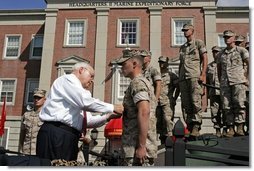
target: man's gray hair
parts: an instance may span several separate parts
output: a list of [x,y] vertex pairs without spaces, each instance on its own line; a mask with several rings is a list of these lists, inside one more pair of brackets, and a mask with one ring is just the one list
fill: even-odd
[[90,64],[89,64],[85,62],[79,62],[75,64],[72,69],[73,71],[79,69],[80,67],[87,68],[91,67]]

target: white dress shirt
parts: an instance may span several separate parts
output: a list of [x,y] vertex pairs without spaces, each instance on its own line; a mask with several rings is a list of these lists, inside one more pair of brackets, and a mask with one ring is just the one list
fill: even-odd
[[95,128],[103,126],[107,121],[107,115],[93,115],[89,112],[86,112],[87,116],[87,128]]
[[[68,74],[60,77],[55,80],[39,115],[40,119],[43,121],[58,121],[70,126],[80,131],[82,130],[83,120],[83,110],[93,112],[112,113],[114,109],[113,105],[99,100],[92,97],[90,91],[83,88],[79,79],[73,74]],[[90,127],[92,122],[96,123],[106,119],[106,116],[102,117],[100,116],[90,119],[88,115],[87,121],[88,127]]]

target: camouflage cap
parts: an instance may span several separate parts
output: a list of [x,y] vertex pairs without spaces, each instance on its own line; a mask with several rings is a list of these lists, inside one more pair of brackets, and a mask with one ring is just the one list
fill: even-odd
[[46,93],[46,90],[39,89],[35,89],[33,93],[33,96],[44,97],[45,97]]
[[141,50],[141,52],[140,50],[141,56],[146,57],[147,56],[151,56],[153,54],[149,51],[145,50]]
[[243,42],[245,39],[245,37],[241,35],[239,35],[235,37],[235,41],[238,42]]
[[183,31],[189,30],[190,29],[194,30],[194,26],[191,24],[184,24],[182,30]]
[[223,33],[223,37],[230,37],[235,36],[235,33],[231,30],[225,30]]
[[120,65],[129,59],[136,56],[141,56],[141,54],[139,50],[133,50],[135,49],[131,50],[127,49],[122,51],[123,55],[119,58],[114,60],[115,63],[119,65]]
[[211,50],[214,51],[220,52],[221,50],[221,48],[217,46],[213,46]]
[[164,56],[160,56],[158,60],[158,62],[168,63],[169,59],[169,58]]

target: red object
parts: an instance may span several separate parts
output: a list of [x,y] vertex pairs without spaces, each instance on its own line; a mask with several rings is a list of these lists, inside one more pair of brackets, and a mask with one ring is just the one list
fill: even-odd
[[116,118],[118,119],[113,119],[109,121],[105,127],[104,131],[104,135],[106,138],[115,137],[120,137],[122,134],[122,118]]
[[0,135],[1,137],[4,133],[4,127],[6,119],[6,97],[4,97],[3,105],[2,108],[2,112],[0,126]]
[[84,116],[83,121],[83,131],[84,137],[86,135],[87,131],[87,114],[85,110],[83,113]]

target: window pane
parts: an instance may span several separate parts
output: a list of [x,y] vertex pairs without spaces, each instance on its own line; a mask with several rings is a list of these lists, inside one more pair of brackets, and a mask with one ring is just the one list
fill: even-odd
[[42,56],[42,47],[35,47],[33,50],[33,56]]
[[118,97],[123,97],[124,95],[124,93],[128,87],[129,83],[130,83],[130,79],[125,77],[120,73],[120,80],[119,89],[119,93]]
[[33,49],[32,56],[42,56],[42,52],[43,42],[43,36],[37,36],[39,35],[35,36],[34,35],[33,42]]
[[137,22],[136,20],[134,21],[121,21],[121,44],[131,44],[135,45],[137,42]]
[[224,40],[223,35],[219,35],[218,38],[218,46],[221,47],[226,47],[225,41]]
[[31,81],[32,80],[28,81],[28,98],[27,102],[30,103],[34,102],[33,101],[33,91],[37,88],[39,87],[39,81],[33,81],[35,80]]
[[8,36],[7,41],[6,57],[17,57],[19,52],[19,46],[20,36]]
[[75,22],[70,22],[69,25],[69,31],[68,36],[69,34],[68,40],[68,44],[71,45],[81,45],[83,44],[84,28],[84,22],[82,21],[79,21]]

